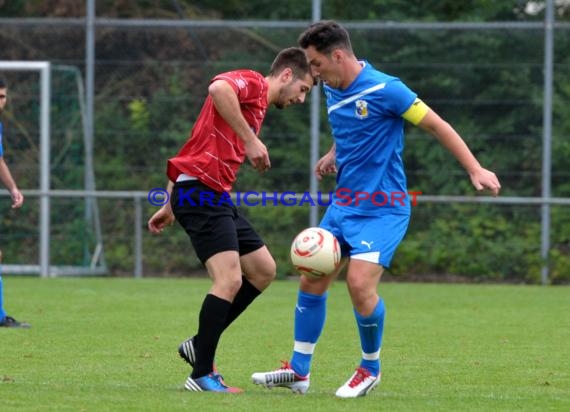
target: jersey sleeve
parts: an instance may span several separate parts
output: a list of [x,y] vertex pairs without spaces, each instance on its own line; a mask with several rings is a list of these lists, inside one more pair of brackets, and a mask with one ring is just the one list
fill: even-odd
[[262,92],[264,86],[261,75],[255,72],[247,70],[239,70],[230,72],[222,73],[216,76],[212,80],[212,82],[219,80],[225,80],[233,88],[237,95],[240,102],[246,102],[258,99]]
[[394,79],[386,84],[384,91],[386,109],[393,115],[400,118],[413,104],[417,97],[416,93],[412,92],[400,79]]

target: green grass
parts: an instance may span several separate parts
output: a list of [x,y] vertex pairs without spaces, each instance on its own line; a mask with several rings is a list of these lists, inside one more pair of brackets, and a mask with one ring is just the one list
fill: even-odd
[[217,363],[227,382],[245,389],[245,394],[235,395],[186,392],[181,388],[190,368],[177,357],[176,349],[179,342],[195,332],[199,307],[210,284],[207,279],[41,279],[4,276],[5,298],[9,313],[33,324],[30,330],[0,329],[0,411],[9,411],[348,411],[570,411],[570,288],[562,287],[382,283],[379,288],[386,302],[387,314],[383,348],[383,382],[368,397],[351,400],[335,399],[334,392],[350,375],[359,360],[360,350],[351,307],[344,283],[335,283],[330,292],[327,323],[314,357],[311,388],[306,396],[293,395],[286,389],[267,390],[250,383],[251,372],[275,369],[281,359],[289,359],[292,346],[293,312],[297,289],[297,282],[280,281],[273,284],[223,336],[217,355]]

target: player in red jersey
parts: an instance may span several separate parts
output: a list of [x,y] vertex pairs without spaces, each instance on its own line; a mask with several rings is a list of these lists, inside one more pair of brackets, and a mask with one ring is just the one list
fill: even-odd
[[232,203],[229,194],[240,166],[247,159],[261,174],[271,167],[268,150],[258,136],[268,107],[272,105],[281,108],[304,102],[314,83],[310,66],[301,48],[289,48],[281,51],[276,57],[267,76],[252,70],[239,70],[223,73],[214,77],[208,89],[208,95],[188,140],[175,157],[168,160],[167,171],[170,200],[149,219],[148,228],[153,233],[159,233],[176,220],[187,232],[198,257],[205,266],[213,282],[212,286],[204,300],[199,314],[198,333],[179,345],[179,353],[194,369],[185,382],[185,388],[192,391],[241,392],[239,388],[228,387],[214,368],[214,357],[221,334],[273,280],[276,274],[275,261],[260,237]]

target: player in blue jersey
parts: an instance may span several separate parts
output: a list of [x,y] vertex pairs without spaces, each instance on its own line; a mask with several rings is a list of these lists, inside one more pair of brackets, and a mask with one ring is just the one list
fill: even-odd
[[[17,186],[3,157],[4,152],[3,147],[3,132],[4,130],[2,121],[0,119],[0,180],[9,191],[12,199],[12,208],[18,208],[22,206],[24,198]],[[29,324],[23,322],[19,322],[12,317],[6,314],[3,304],[3,286],[0,266],[0,327],[29,327]],[[7,88],[5,82],[0,78],[0,114],[2,114],[7,102]],[[2,253],[0,250],[0,264],[2,260]]]
[[[393,254],[406,233],[410,217],[410,201],[403,194],[408,193],[402,158],[404,143],[404,122],[408,121],[435,136],[443,146],[447,148],[466,170],[476,190],[488,189],[495,196],[499,194],[500,184],[494,173],[482,167],[457,132],[422,101],[400,79],[378,71],[369,62],[357,59],[353,52],[348,32],[335,21],[322,21],[313,24],[300,35],[299,44],[304,49],[316,75],[323,81],[329,119],[334,139],[333,147],[316,163],[315,172],[318,178],[330,173],[337,173],[337,186],[333,200],[322,219],[320,226],[331,231],[339,240],[347,266],[346,281],[353,307],[360,338],[361,360],[356,370],[336,392],[336,397],[349,398],[367,395],[381,380],[380,350],[382,341],[385,310],[384,301],[378,296],[377,287],[384,269],[389,267]],[[297,393],[305,394],[308,389],[312,356],[325,323],[327,290],[340,268],[332,276],[324,278],[301,277],[295,313],[294,346],[290,362],[284,362],[279,370],[252,374],[253,383],[269,387],[286,387]]]

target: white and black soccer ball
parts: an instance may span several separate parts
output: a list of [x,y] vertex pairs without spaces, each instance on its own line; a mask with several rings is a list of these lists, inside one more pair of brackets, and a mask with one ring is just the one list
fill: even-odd
[[300,232],[294,239],[291,246],[291,261],[296,270],[301,274],[316,277],[325,277],[331,274],[339,265],[341,256],[339,243],[335,236],[329,231],[318,227],[310,227]]

